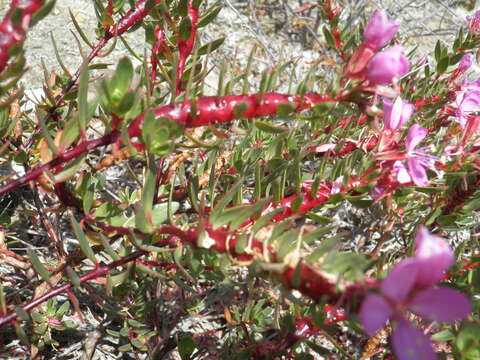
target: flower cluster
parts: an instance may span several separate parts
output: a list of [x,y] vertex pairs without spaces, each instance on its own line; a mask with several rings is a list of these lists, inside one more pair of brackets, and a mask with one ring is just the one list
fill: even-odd
[[394,37],[400,25],[394,20],[390,19],[384,9],[378,9],[372,16],[366,26],[364,32],[364,42],[352,56],[346,70],[351,76],[360,77],[365,76],[368,81],[373,85],[386,85],[396,81],[407,73],[409,68],[409,62],[404,54],[401,46],[395,45],[383,51],[375,53],[386,44]]
[[[385,85],[390,84],[392,81],[397,80],[408,72],[409,66],[409,62],[404,54],[401,46],[395,45],[387,49],[376,54],[369,62],[366,67],[366,77],[372,84]],[[384,9],[380,9],[374,12],[365,28],[364,35],[364,44],[368,47],[374,50],[378,50],[388,43],[397,32],[399,25],[395,20],[391,20]]]
[[408,311],[427,321],[446,322],[452,322],[465,318],[471,311],[471,307],[467,298],[460,291],[444,286],[436,286],[437,283],[443,279],[446,271],[454,262],[453,252],[447,242],[441,237],[431,234],[425,227],[421,226],[415,236],[415,253],[413,257],[403,260],[394,267],[383,281],[380,288],[380,294],[371,294],[364,300],[359,313],[362,325],[366,332],[372,336],[385,326],[389,318],[393,326],[392,341],[394,351],[399,360],[430,360],[436,358],[430,339],[418,328],[410,322],[406,312]]

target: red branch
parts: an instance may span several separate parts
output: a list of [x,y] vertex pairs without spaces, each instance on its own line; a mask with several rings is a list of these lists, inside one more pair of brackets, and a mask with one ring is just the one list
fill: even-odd
[[346,61],[346,55],[343,50],[343,46],[341,38],[340,33],[337,26],[334,26],[334,21],[336,17],[340,15],[341,9],[339,8],[335,8],[333,5],[331,0],[324,0],[323,6],[324,10],[327,15],[335,42],[335,46],[344,62]]
[[[135,4],[117,23],[108,28],[103,37],[91,51],[87,58],[87,62],[90,63],[106,45],[110,39],[123,34],[132,27],[139,23],[141,21],[150,13],[151,9],[146,8],[147,0],[138,0]],[[80,76],[82,70],[81,66],[72,77],[67,85],[64,87],[60,96],[55,99],[55,107],[60,106],[65,96],[77,81]],[[163,0],[155,0],[155,5],[160,3]]]
[[20,178],[0,187],[0,196],[14,189],[25,185],[30,181],[35,180],[41,176],[46,170],[50,170],[55,173],[57,166],[60,170],[62,165],[63,164],[84,154],[89,151],[99,147],[108,145],[115,142],[120,139],[120,133],[117,131],[113,131],[100,138],[83,142],[76,146],[70,150],[60,154],[50,161],[33,169]]
[[[202,126],[218,123],[224,123],[229,122],[235,119],[245,118],[249,119],[267,116],[272,116],[278,113],[280,105],[289,104],[294,105],[294,112],[298,112],[306,109],[311,109],[314,105],[325,102],[330,100],[329,96],[315,93],[309,93],[304,96],[273,93],[266,93],[261,98],[259,94],[247,95],[232,95],[219,97],[211,96],[203,96],[193,101],[191,100],[185,101],[172,105],[163,106],[155,109],[155,118],[167,118],[174,121],[187,128]],[[134,137],[141,136],[141,131],[144,114],[136,118],[129,127],[129,136]],[[192,109],[196,109],[196,113],[192,113]]]
[[156,25],[154,30],[155,36],[155,42],[152,47],[151,58],[150,56],[151,68],[151,75],[150,73],[151,81],[151,85],[150,94],[153,94],[154,86],[157,75],[158,59],[158,53],[165,53],[166,49],[165,42],[165,33],[160,25]]
[[[0,73],[4,70],[10,57],[9,52],[12,47],[21,43],[25,40],[26,32],[30,24],[33,14],[40,9],[43,3],[43,0],[11,0],[10,8],[0,25]],[[20,8],[22,12],[22,16],[20,20],[14,23],[12,17],[14,11],[18,11]]]
[[[115,268],[126,264],[135,260],[147,252],[141,251],[137,251],[126,256],[117,261],[111,263],[107,265],[98,266],[93,270],[84,275],[79,278],[81,283],[89,281],[105,275],[111,270]],[[26,311],[29,311],[50,299],[73,288],[74,284],[70,282],[64,285],[56,287],[51,290],[44,295],[26,304],[26,305],[21,308]],[[0,317],[0,326],[1,326],[14,321],[17,316],[17,312],[13,312],[4,316]]]
[[[259,94],[249,95],[214,97],[201,97],[195,101],[195,106],[191,100],[172,105],[162,106],[155,110],[155,117],[160,118],[167,118],[178,123],[187,128],[202,126],[219,122],[228,122],[240,118],[251,118],[275,115],[278,111],[278,105],[290,103],[295,105],[294,111],[299,111],[311,108],[315,105],[329,100],[328,96],[314,93],[306,94],[303,98],[298,95],[290,95],[274,93],[265,94],[260,102]],[[46,169],[54,173],[61,169],[61,165],[86,153],[96,148],[120,141],[121,135],[117,130],[97,139],[83,142],[68,151],[57,156],[49,162],[37,167],[20,178],[0,187],[0,196],[41,176]],[[140,137],[144,113],[132,121],[129,130],[130,137]],[[193,107],[197,109],[195,114],[191,113]],[[240,113],[236,109],[241,109],[244,105],[244,110]]]
[[185,66],[187,59],[190,55],[193,49],[195,42],[197,30],[197,23],[199,16],[199,11],[198,7],[193,7],[193,0],[188,0],[188,13],[187,15],[190,20],[191,27],[190,32],[190,36],[187,40],[183,40],[179,34],[177,34],[178,38],[179,61],[178,63],[176,75],[176,95],[178,96],[181,91],[183,90],[181,81],[183,74],[185,70]]

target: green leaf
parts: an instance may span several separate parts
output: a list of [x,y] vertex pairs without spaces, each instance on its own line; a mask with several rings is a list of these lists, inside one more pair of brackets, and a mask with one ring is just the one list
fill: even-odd
[[155,118],[153,110],[149,110],[145,115],[142,127],[142,138],[148,149],[151,153],[161,156],[167,156],[174,148],[174,140],[182,131],[179,124],[167,118]]
[[114,111],[116,115],[121,116],[123,116],[131,110],[135,103],[136,99],[136,92],[132,90],[128,91],[127,91],[118,105],[114,107]]
[[136,348],[142,351],[147,351],[148,349],[148,347],[137,339],[135,338],[134,338],[130,340],[132,345]]
[[85,234],[80,226],[80,225],[76,220],[73,215],[70,218],[73,231],[79,242],[79,245],[84,255],[94,263],[97,264],[97,260],[94,253],[85,237]]
[[29,321],[30,319],[30,317],[28,313],[24,308],[20,306],[16,306],[15,309],[17,316],[18,319],[25,321]]
[[87,155],[81,155],[72,161],[60,172],[54,175],[54,181],[55,183],[64,182],[76,174],[79,169],[83,164],[85,160],[86,156]]
[[186,17],[188,14],[188,0],[179,0],[178,3],[177,7],[178,15],[181,17]]
[[449,61],[450,59],[448,56],[443,58],[437,63],[437,67],[436,70],[438,74],[440,74],[444,73],[447,69],[449,65]]
[[126,282],[129,277],[130,272],[128,269],[114,275],[108,274],[107,279],[107,286],[109,293],[112,293],[114,287],[118,286]]
[[275,215],[282,213],[284,210],[283,206],[279,208],[275,209],[262,216],[258,219],[255,222],[252,227],[252,231],[253,233],[257,233],[260,229],[267,225]]
[[322,27],[322,31],[325,38],[325,40],[329,46],[334,48],[336,47],[335,40],[332,34],[327,25],[325,25]]
[[455,336],[453,332],[449,329],[445,329],[431,336],[432,340],[436,341],[437,342],[445,342],[450,341],[455,339]]
[[268,199],[249,205],[242,205],[226,209],[222,211],[219,215],[214,218],[211,222],[213,229],[216,229],[224,225],[229,225],[230,230],[235,230],[242,224],[255,214],[262,210],[269,201]]
[[215,40],[200,47],[197,52],[198,56],[206,55],[207,53],[211,53],[217,49],[222,45],[225,40],[225,37],[223,37]]
[[83,133],[89,120],[89,113],[87,95],[88,97],[88,89],[89,75],[88,60],[86,57],[83,62],[79,80],[78,99],[79,123],[80,127],[80,131]]
[[332,222],[334,220],[330,217],[323,216],[313,213],[314,212],[310,212],[305,215],[307,216],[314,221],[319,224],[328,224]]
[[38,10],[33,13],[32,18],[30,22],[30,27],[32,27],[38,23],[41,20],[47,16],[54,7],[56,3],[56,0],[53,0],[49,2],[45,2],[43,6]]
[[434,51],[435,61],[436,59],[437,63],[440,61],[442,52],[442,46],[440,40],[437,40]]
[[110,80],[108,84],[108,89],[112,100],[115,104],[119,104],[122,100],[125,94],[129,88],[134,74],[134,69],[131,60],[127,57],[123,57],[117,65],[114,76]]
[[314,351],[318,354],[322,356],[327,356],[331,354],[331,350],[328,349],[314,343],[315,342],[309,341],[308,340],[304,342]]
[[35,270],[42,278],[44,280],[48,283],[50,283],[50,277],[51,273],[47,270],[46,270],[35,253],[32,249],[27,249],[27,253],[33,266]]
[[143,207],[142,203],[136,203],[134,208],[135,214],[135,227],[142,232],[150,234],[154,230],[147,216],[144,208]]
[[339,234],[323,240],[320,244],[320,246],[314,250],[311,254],[307,256],[307,262],[312,264],[316,262],[325,255],[336,247],[339,242],[344,236],[340,234]]
[[480,324],[471,322],[466,322],[462,324],[456,340],[456,344],[460,351],[467,355],[466,359],[471,360],[477,359],[480,354],[480,340],[478,336],[480,332]]
[[197,28],[205,27],[207,25],[214,20],[222,9],[222,7],[220,6],[215,6],[217,7],[213,7],[210,9],[198,20],[197,24]]
[[322,266],[327,272],[329,272],[343,275],[347,279],[352,281],[356,281],[361,279],[364,275],[364,271],[367,267],[369,263],[369,259],[363,254],[341,252],[329,254],[326,259]]
[[67,312],[70,308],[70,303],[67,301],[65,301],[57,310],[55,314],[55,317],[60,320],[63,318],[63,317]]
[[20,341],[26,345],[30,345],[30,343],[29,339],[24,330],[18,323],[15,323],[14,326],[17,337],[21,340]]
[[322,116],[326,114],[332,110],[335,105],[335,102],[324,102],[317,104],[313,107],[313,111],[316,116]]
[[186,18],[183,18],[179,26],[179,35],[181,40],[186,41],[192,36],[192,25],[191,21],[189,17],[184,17]]
[[154,197],[156,196],[155,192],[156,184],[156,169],[154,156],[150,155],[148,159],[147,167],[146,167],[144,176],[144,180],[141,199],[141,203],[145,212],[147,216],[151,215],[153,204]]
[[447,191],[447,187],[441,186],[420,187],[416,186],[415,189],[417,191],[428,194],[440,193],[444,193]]
[[93,46],[79,25],[72,12],[69,7],[69,11],[70,17],[75,27],[77,32],[85,43],[91,48],[93,48]]
[[[154,206],[152,210],[152,223],[155,227],[164,223],[168,220],[168,203],[162,203]],[[180,204],[181,203],[175,202],[171,202],[171,209],[172,213],[174,213],[179,210]]]
[[236,118],[241,118],[243,114],[244,114],[248,107],[248,103],[244,102],[237,104],[235,104],[233,110],[235,119]]
[[177,344],[179,353],[182,359],[182,360],[186,360],[190,359],[195,349],[195,343],[191,336],[183,336],[178,340]]
[[444,215],[443,216],[439,216],[436,220],[437,224],[445,226],[455,226],[455,223],[458,217],[457,215]]
[[443,208],[442,207],[438,207],[430,214],[425,222],[426,227],[427,226],[432,224],[441,213]]
[[284,133],[288,131],[288,128],[284,127],[282,127],[274,126],[266,122],[261,121],[257,120],[256,122],[255,120],[255,126],[262,131],[273,134],[277,134]]
[[132,350],[132,345],[130,344],[124,344],[126,345],[121,345],[123,346],[118,347],[118,351],[123,352],[128,352]]
[[278,104],[277,109],[277,115],[283,117],[285,117],[291,114],[296,110],[297,106],[296,104],[292,102],[290,102],[286,103]]
[[44,323],[46,320],[46,318],[40,313],[34,310],[33,309],[30,313],[30,315],[33,321],[40,324],[40,323]]
[[214,207],[211,213],[210,218],[210,222],[215,222],[218,217],[222,215],[221,214],[225,208],[231,201],[237,190],[241,187],[244,178],[240,178],[235,182],[229,190],[225,192],[226,193],[222,196]]
[[67,276],[72,283],[75,288],[80,289],[81,285],[81,281],[79,277],[76,273],[70,266],[66,266],[66,268]]

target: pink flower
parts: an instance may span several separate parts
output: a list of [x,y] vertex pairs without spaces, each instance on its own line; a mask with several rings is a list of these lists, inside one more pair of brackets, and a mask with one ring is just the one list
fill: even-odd
[[428,183],[428,178],[426,172],[426,168],[436,171],[433,162],[439,160],[439,158],[435,156],[426,153],[427,146],[416,150],[416,146],[425,138],[428,133],[428,130],[419,126],[418,124],[414,124],[409,128],[407,136],[406,144],[407,156],[408,172],[413,182],[418,186],[426,186]]
[[407,310],[427,321],[452,322],[465,318],[471,311],[471,306],[468,300],[460,291],[447,287],[434,287],[443,277],[445,272],[453,263],[453,252],[447,242],[441,237],[431,234],[425,227],[421,226],[415,236],[415,253],[413,257],[402,261],[395,266],[383,281],[380,288],[380,294],[370,294],[363,302],[359,314],[362,325],[365,331],[372,336],[386,325],[385,324],[389,318],[393,327],[392,338],[393,350],[399,360],[432,360],[436,359],[430,340],[423,332],[408,321],[405,315]]
[[334,195],[339,193],[342,191],[343,183],[344,175],[340,176],[333,182],[331,189],[330,194]]
[[413,113],[414,109],[414,105],[407,102],[398,97],[394,103],[384,97],[383,101],[384,105],[383,110],[383,114],[384,124],[386,129],[390,129],[392,132],[395,131],[408,121]]
[[468,29],[474,31],[474,32],[480,30],[480,10],[479,10],[477,11],[476,11],[473,17],[468,17],[466,18],[468,22]]
[[409,62],[400,46],[396,45],[388,49],[378,53],[370,60],[367,66],[367,79],[372,83],[382,85],[390,84],[394,78],[398,79],[407,73],[409,68]]
[[466,124],[468,115],[480,111],[480,79],[476,80],[476,81],[468,83],[469,82],[464,82],[461,87],[461,90],[456,92],[455,104],[457,108],[456,112],[456,116],[463,129]]
[[472,53],[468,53],[462,57],[459,63],[458,69],[462,72],[464,72],[468,70],[471,66],[473,62],[473,57],[474,57]]
[[375,50],[380,48],[384,46],[387,42],[391,40],[396,33],[399,27],[399,25],[395,20],[391,20],[388,16],[387,12],[383,9],[377,9],[373,14],[369,20],[365,28],[364,33],[364,43],[370,46]]

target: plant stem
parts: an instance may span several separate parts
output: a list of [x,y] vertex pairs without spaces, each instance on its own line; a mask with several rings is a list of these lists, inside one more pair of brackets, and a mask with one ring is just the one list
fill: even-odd
[[[106,274],[111,270],[119,266],[122,266],[135,260],[146,253],[145,251],[137,251],[107,265],[97,266],[95,269],[80,277],[80,284],[97,278]],[[38,306],[48,300],[70,289],[75,285],[70,282],[62,286],[56,287],[52,289],[44,295],[26,304],[23,308],[23,310],[28,311]],[[15,311],[0,318],[0,326],[1,326],[14,321],[17,316]]]

